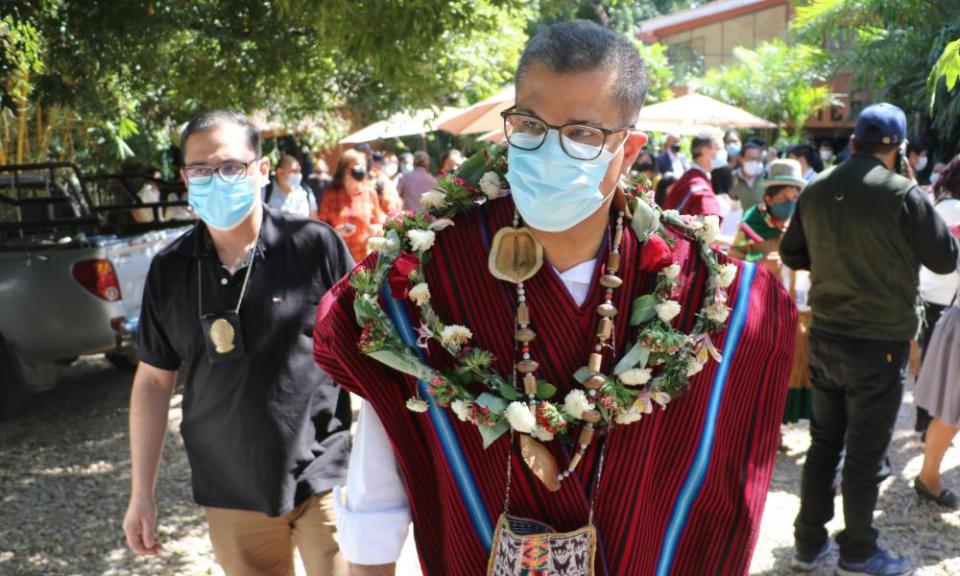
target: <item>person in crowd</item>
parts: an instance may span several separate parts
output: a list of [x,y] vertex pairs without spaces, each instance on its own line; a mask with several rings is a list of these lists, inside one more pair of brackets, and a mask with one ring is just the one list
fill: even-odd
[[660,176],[655,188],[655,202],[657,206],[663,207],[671,186],[679,179],[671,171]]
[[631,168],[630,175],[631,178],[641,178],[655,187],[658,174],[656,168],[654,160],[649,151],[643,150]]
[[926,139],[919,137],[908,140],[906,151],[906,158],[919,184],[923,185],[929,182],[929,178],[927,170],[929,166],[929,145]]
[[181,435],[190,463],[194,499],[204,510],[215,557],[228,576],[252,574],[286,576],[294,572],[294,547],[298,548],[308,576],[346,576],[346,565],[337,548],[331,497],[331,486],[344,482],[349,455],[351,414],[349,396],[321,371],[310,367],[310,334],[314,309],[323,293],[354,266],[345,245],[327,225],[293,217],[263,204],[260,193],[268,178],[270,161],[263,156],[258,130],[242,114],[215,110],[189,121],[181,136],[182,172],[190,203],[201,221],[154,258],[145,285],[137,341],[140,362],[133,383],[130,408],[131,495],[123,526],[128,545],[136,554],[157,555],[162,549],[154,495],[175,381],[184,382]]
[[404,152],[399,157],[399,174],[398,178],[413,172],[415,168],[414,163],[414,155],[408,152]]
[[722,215],[721,209],[711,185],[710,172],[713,167],[725,164],[726,160],[722,142],[718,134],[713,132],[704,132],[694,137],[691,144],[692,165],[671,188],[664,205],[665,209],[678,210],[681,214],[700,215]]
[[[784,278],[784,272],[779,254],[780,241],[792,215],[798,198],[806,185],[800,164],[792,159],[781,159],[771,163],[769,176],[762,183],[764,193],[761,202],[746,210],[728,254],[732,257],[763,265],[779,278]],[[811,390],[809,379],[809,345],[808,338],[810,318],[810,311],[799,311],[797,337],[797,346],[784,413],[783,424],[791,423],[810,418]],[[787,286],[794,297],[796,290],[796,272],[791,270]]]
[[[140,202],[146,204],[159,203],[161,198],[161,192],[159,187],[159,183],[162,179],[162,174],[156,170],[150,171],[150,178],[146,179],[137,193]],[[151,222],[155,221],[154,208],[138,208],[133,211],[133,217],[138,222]],[[163,211],[158,210],[159,214],[159,221],[164,221],[164,216]]]
[[671,133],[667,135],[661,152],[657,157],[657,170],[661,175],[671,171],[677,178],[684,173],[684,161],[680,152],[681,148],[679,135]]
[[178,205],[172,206],[168,205],[164,210],[164,218],[166,221],[179,220],[193,220],[197,218],[189,204],[188,191],[184,190],[179,194],[175,191],[171,190],[167,195],[165,200],[168,204],[176,202],[187,202],[187,205]]
[[302,186],[302,169],[298,160],[293,155],[283,155],[276,168],[275,179],[264,188],[264,195],[263,199],[266,205],[297,217],[316,219],[318,206],[314,194]]
[[463,163],[464,159],[462,153],[457,148],[450,148],[441,158],[440,165],[440,169],[437,175],[439,179],[455,171]]
[[827,169],[835,164],[836,156],[834,151],[833,144],[830,140],[825,140],[820,143],[819,150],[819,156],[824,169]]
[[356,150],[347,150],[340,156],[331,186],[326,190],[318,215],[320,220],[332,226],[345,241],[356,261],[362,260],[368,252],[367,244],[370,237],[380,236],[387,215],[382,209],[373,183],[367,169],[366,154]]
[[834,516],[834,492],[841,461],[844,528],[836,538],[841,550],[838,569],[847,573],[890,576],[912,573],[911,563],[878,547],[873,520],[880,484],[889,473],[886,456],[902,398],[910,345],[919,325],[916,306],[919,269],[922,265],[941,275],[955,271],[959,251],[947,227],[913,181],[894,173],[899,148],[906,136],[906,119],[902,110],[884,102],[866,107],[858,118],[851,144],[854,153],[850,158],[807,186],[780,246],[781,259],[789,268],[810,270],[812,282],[809,299],[813,314],[810,341],[812,392],[811,444],[803,469],[800,511],[795,522],[795,568],[812,571],[825,561],[832,544],[825,526]]
[[760,202],[745,210],[735,239],[729,253],[731,257],[764,265],[779,278],[782,271],[779,255],[779,247],[781,239],[792,215],[798,199],[807,182],[802,177],[802,168],[796,160],[784,159],[771,162],[769,177],[762,181],[763,195]]
[[[915,483],[915,490],[922,496],[950,508],[956,508],[958,502],[955,494],[943,488],[940,473],[941,463],[945,452],[950,445],[960,423],[960,413],[956,410],[960,404],[960,386],[957,381],[957,371],[941,374],[945,365],[949,371],[957,367],[951,364],[944,364],[941,358],[934,359],[927,367],[926,359],[929,354],[934,330],[942,314],[953,305],[958,305],[957,296],[960,291],[960,271],[941,276],[925,267],[920,271],[920,293],[924,303],[925,321],[920,338],[922,367],[915,398],[917,406],[917,429],[922,433],[925,444],[924,465]],[[956,236],[960,235],[960,154],[952,159],[943,172],[944,176],[937,181],[935,210]],[[944,344],[952,346],[958,345],[954,337]],[[932,418],[930,413],[937,414],[938,418]]]
[[728,159],[728,164],[735,169],[739,167],[739,163],[742,146],[740,136],[736,130],[729,130],[724,133],[723,140]]
[[323,193],[332,180],[328,164],[319,151],[314,154],[313,170],[309,176],[307,176],[306,181],[307,187],[312,193],[318,208],[322,201]]
[[436,180],[429,170],[431,159],[426,151],[418,151],[413,156],[414,171],[402,175],[398,183],[398,190],[403,201],[405,209],[416,212],[420,210],[422,194],[436,186]]
[[762,149],[755,141],[748,141],[742,148],[740,165],[734,174],[735,181],[730,195],[739,201],[744,212],[763,201],[766,189],[764,183],[763,174],[764,170],[761,160]]
[[397,189],[397,183],[394,177],[397,171],[396,156],[393,155],[392,173],[387,173],[387,154],[378,151],[373,153],[370,173],[370,177],[374,184],[382,211],[389,215],[400,212],[403,208],[403,202]]
[[[528,374],[524,390],[534,389],[541,378],[556,386],[555,402],[590,420],[613,406],[613,398],[593,401],[573,375],[587,361],[594,376],[586,386],[596,386],[637,337],[629,325],[630,301],[648,292],[657,266],[675,263],[675,300],[686,314],[673,320],[679,331],[691,330],[710,271],[697,252],[713,231],[694,243],[681,233],[668,256],[658,235],[644,241],[626,223],[616,232],[627,197],[619,186],[647,140],[634,128],[645,93],[645,66],[631,40],[591,22],[578,21],[548,26],[528,43],[516,71],[516,107],[504,111],[508,167],[479,153],[457,174],[473,186],[490,187],[494,175],[511,193],[478,205],[470,201],[443,231],[406,230],[398,247],[382,244],[383,283],[371,277],[374,257],[362,265],[367,271],[342,282],[321,304],[315,328],[315,357],[340,383],[364,397],[346,491],[336,501],[343,551],[352,563],[369,564],[367,574],[392,574],[411,516],[421,564],[427,576],[474,576],[493,566],[498,574],[560,574],[560,562],[581,574],[745,574],[756,534],[775,455],[779,418],[750,418],[752,414],[781,411],[796,319],[794,309],[777,280],[764,270],[727,261],[716,286],[727,284],[743,323],[722,331],[726,350],[722,376],[715,361],[703,369],[685,363],[691,385],[668,409],[648,411],[645,371],[627,375],[640,403],[612,429],[600,420],[588,427],[577,417],[570,425],[579,444],[575,463],[564,456],[563,442],[544,432],[561,423],[543,411],[534,418],[525,390],[509,402],[496,390],[476,401],[445,396],[454,360],[429,332],[444,326],[442,340],[457,343],[458,356],[479,371],[490,370],[506,383],[517,366]],[[367,322],[373,301],[382,302],[404,339],[382,348],[381,321]],[[487,435],[487,449],[476,426],[509,410],[501,435]],[[428,327],[407,299],[435,308]],[[519,517],[540,531],[535,540],[516,531]],[[616,345],[596,347],[616,322]],[[422,383],[398,370],[433,371]],[[606,290],[589,288],[601,266]],[[423,357],[416,369],[400,360],[398,349],[408,358]],[[525,561],[519,555],[532,549],[547,553]],[[412,250],[430,257],[420,267]],[[401,254],[391,264],[383,259],[396,250]],[[649,207],[634,215],[646,222]],[[661,313],[672,318],[672,304]]]
[[804,171],[804,178],[809,182],[813,180],[822,169],[822,165],[819,154],[815,150],[813,146],[807,143],[802,143],[791,146],[786,153],[787,157],[798,161],[801,165]]
[[764,175],[766,175],[768,170],[769,165],[774,161],[780,158],[780,152],[775,146],[771,145],[769,147],[762,145],[761,146],[764,150],[762,161],[764,166]]

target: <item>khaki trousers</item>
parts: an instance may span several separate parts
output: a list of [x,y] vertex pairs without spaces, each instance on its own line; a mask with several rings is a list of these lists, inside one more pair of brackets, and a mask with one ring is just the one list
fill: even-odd
[[258,512],[207,507],[203,508],[208,522],[210,537],[216,558],[228,576],[294,576],[294,545],[298,549],[308,576],[347,576],[347,564],[338,549],[331,490],[313,496],[286,515],[274,518]]

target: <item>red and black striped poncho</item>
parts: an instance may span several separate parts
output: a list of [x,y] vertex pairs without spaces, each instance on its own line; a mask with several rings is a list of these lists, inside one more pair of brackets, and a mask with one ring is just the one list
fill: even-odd
[[[608,450],[596,503],[596,525],[600,536],[596,573],[623,576],[662,574],[746,574],[755,544],[774,461],[794,347],[796,309],[773,274],[743,263],[729,291],[730,317],[726,330],[713,339],[725,356],[722,365],[712,361],[692,380],[689,392],[635,424],[614,428],[606,438]],[[485,573],[492,531],[504,502],[508,435],[484,450],[477,429],[441,408],[422,415],[406,410],[405,401],[415,394],[417,383],[358,352],[359,329],[354,321],[352,289],[346,279],[333,288],[320,304],[315,334],[315,359],[339,384],[369,400],[386,428],[404,475],[422,568],[428,576],[476,576]],[[444,321],[470,327],[477,345],[494,353],[500,374],[510,374],[514,350],[514,285],[494,279],[486,269],[490,238],[513,219],[513,202],[505,197],[456,220],[455,226],[439,234],[426,270],[434,308]],[[584,364],[593,346],[603,290],[597,282],[582,307],[577,306],[554,269],[547,264],[525,285],[533,326],[538,335],[531,348],[543,378],[557,385],[560,399],[576,383],[571,375]],[[595,440],[575,474],[552,494],[529,472],[514,448],[511,514],[538,519],[564,532],[586,525],[600,445]],[[705,291],[706,270],[691,244],[679,239],[675,255],[681,266],[681,313],[673,322],[689,332]],[[636,269],[641,245],[628,229],[623,245],[622,287],[615,292],[615,306],[627,312],[633,299],[652,288],[656,277]],[[628,324],[629,312],[616,316],[617,358],[635,336]],[[562,469],[568,461],[567,449],[558,441],[548,443]],[[446,352],[431,346],[428,357],[435,367],[446,367]],[[406,303],[408,318],[416,318],[415,309]]]

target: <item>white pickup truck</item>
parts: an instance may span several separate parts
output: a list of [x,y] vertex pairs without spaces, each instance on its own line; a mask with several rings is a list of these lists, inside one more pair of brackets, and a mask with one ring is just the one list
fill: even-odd
[[[0,418],[14,414],[29,394],[56,386],[58,368],[83,355],[103,353],[116,364],[126,367],[136,365],[132,342],[137,326],[144,282],[153,256],[186,230],[190,223],[182,221],[162,222],[161,213],[177,203],[143,203],[129,185],[117,176],[83,178],[74,165],[63,163],[0,166]],[[137,222],[132,211],[154,213],[148,222]]]

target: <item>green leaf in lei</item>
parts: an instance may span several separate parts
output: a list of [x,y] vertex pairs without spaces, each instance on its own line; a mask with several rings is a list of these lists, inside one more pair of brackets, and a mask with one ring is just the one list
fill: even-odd
[[653,294],[648,294],[633,300],[630,322],[630,326],[638,326],[652,319],[656,314],[657,297]]
[[[492,426],[482,425],[478,427],[482,438],[484,448],[486,448],[498,439],[502,435],[509,430],[509,424],[505,418],[500,417],[496,425]],[[490,410],[490,412],[501,416],[506,408],[507,404],[505,400],[501,398],[488,393],[484,393],[476,400],[476,404]]]
[[419,379],[428,379],[432,376],[429,368],[408,354],[388,349],[382,349],[377,351],[368,352],[367,355],[388,366],[394,369]]
[[639,344],[639,342],[634,344],[632,348],[624,355],[614,368],[614,374],[618,376],[623,373],[633,368],[645,368],[651,351],[646,347]]

